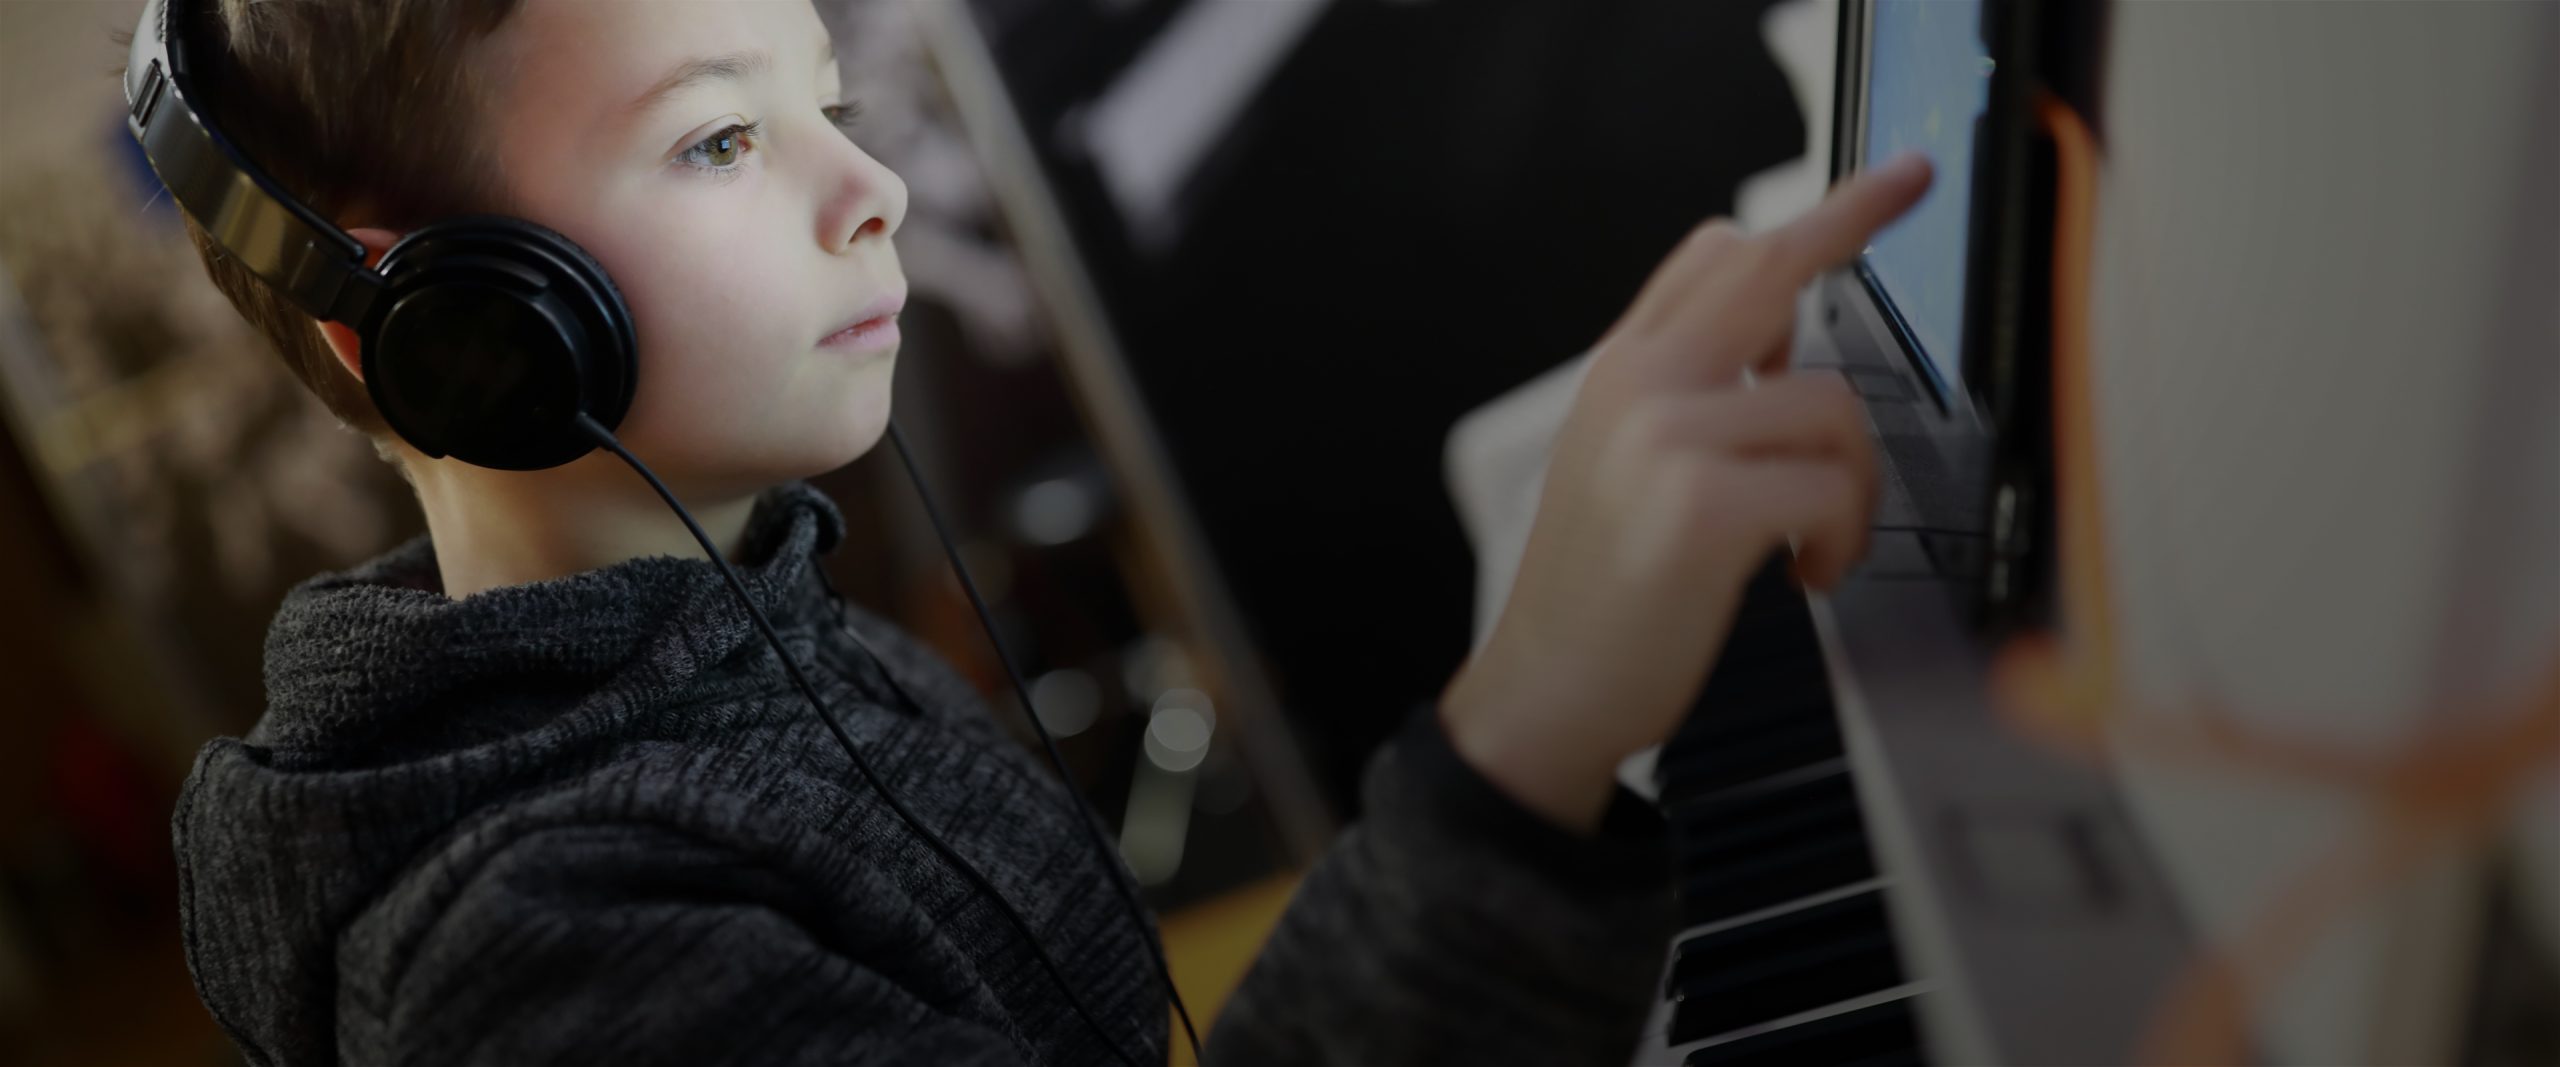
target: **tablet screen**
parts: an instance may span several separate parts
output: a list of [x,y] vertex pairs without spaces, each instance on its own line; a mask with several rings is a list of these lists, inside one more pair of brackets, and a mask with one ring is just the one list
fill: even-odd
[[1926,152],[1936,169],[1932,188],[1912,211],[1873,239],[1863,259],[1944,395],[1952,395],[1962,379],[1963,321],[1969,198],[1975,127],[1986,100],[1992,66],[1980,35],[1980,0],[1874,0],[1870,9],[1863,159],[1877,165],[1910,148]]

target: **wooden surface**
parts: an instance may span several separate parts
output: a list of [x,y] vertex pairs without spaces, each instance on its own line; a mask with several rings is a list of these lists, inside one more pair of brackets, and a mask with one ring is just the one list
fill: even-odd
[[[1160,930],[1173,979],[1204,1038],[1223,1003],[1239,984],[1298,885],[1300,875],[1292,871],[1256,882],[1160,919]],[[1177,1019],[1173,1020],[1170,1063],[1179,1067],[1197,1067]]]

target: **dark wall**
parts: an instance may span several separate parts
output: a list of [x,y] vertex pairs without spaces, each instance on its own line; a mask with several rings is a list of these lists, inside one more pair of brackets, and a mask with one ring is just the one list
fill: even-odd
[[1152,3],[1114,21],[1078,16],[1082,3],[1023,8],[989,1],[999,62],[1042,151],[1199,519],[1334,802],[1347,813],[1359,763],[1407,709],[1434,696],[1466,652],[1474,568],[1441,477],[1442,441],[1459,415],[1589,347],[1689,226],[1729,210],[1739,180],[1802,153],[1806,136],[1787,85],[1759,38],[1763,0],[1474,0],[1434,3],[1338,2],[1297,50],[1188,188],[1180,239],[1155,255],[1134,249],[1089,169],[1048,135],[1068,107],[1095,94],[1179,4]]

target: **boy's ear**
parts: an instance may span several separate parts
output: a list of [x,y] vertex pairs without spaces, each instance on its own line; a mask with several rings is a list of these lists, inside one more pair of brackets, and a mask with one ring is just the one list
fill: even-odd
[[[334,322],[320,322],[317,327],[345,370],[360,382],[363,378],[360,343],[352,327]],[[382,257],[402,235],[389,230],[365,227],[354,227],[346,231],[362,244],[366,252],[366,262],[369,267],[378,265]]]

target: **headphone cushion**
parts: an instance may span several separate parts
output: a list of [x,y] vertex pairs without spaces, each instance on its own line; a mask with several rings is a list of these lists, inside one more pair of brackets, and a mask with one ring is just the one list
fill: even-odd
[[575,424],[580,411],[613,429],[627,413],[636,385],[636,334],[627,307],[606,270],[566,237],[528,221],[500,216],[463,216],[414,230],[384,255],[380,268],[386,290],[358,330],[367,390],[389,426],[422,452],[498,469],[531,470],[557,466],[585,455],[594,444]]

